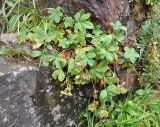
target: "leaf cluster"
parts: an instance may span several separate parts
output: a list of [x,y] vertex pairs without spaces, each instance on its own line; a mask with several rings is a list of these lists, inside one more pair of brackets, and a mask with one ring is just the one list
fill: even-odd
[[[119,57],[120,48],[119,47],[121,41],[125,38],[125,34],[126,28],[118,21],[115,23],[111,23],[112,28],[113,26],[114,32],[112,33],[104,33],[100,28],[100,26],[96,26],[91,22],[90,17],[91,15],[83,10],[81,10],[72,17],[64,15],[60,7],[55,8],[48,8],[48,12],[50,15],[45,18],[41,23],[35,26],[31,27],[27,27],[27,24],[20,27],[20,31],[18,37],[18,44],[20,45],[25,42],[32,42],[33,47],[34,51],[31,54],[33,58],[40,58],[41,63],[45,66],[51,65],[53,69],[52,77],[59,80],[63,84],[69,86],[74,86],[75,84],[82,85],[88,82],[93,81],[97,83],[102,81],[106,84],[110,85],[116,83],[116,78],[115,74],[111,71],[110,67],[113,63],[118,61]],[[139,56],[137,52],[133,48],[125,47],[123,58],[126,62],[134,64],[136,60]]]

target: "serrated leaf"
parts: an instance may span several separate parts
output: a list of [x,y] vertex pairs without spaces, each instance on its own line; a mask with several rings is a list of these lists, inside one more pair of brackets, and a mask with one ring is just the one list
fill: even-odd
[[121,30],[126,31],[128,29],[126,27],[122,25],[120,21],[118,21],[115,23],[111,22],[110,24],[114,29],[115,30]]
[[61,11],[61,7],[58,6],[57,8],[50,8],[48,9],[48,13],[52,14],[50,15],[50,19],[56,22],[57,23],[61,22],[60,21],[60,19],[63,15],[63,13]]
[[117,45],[113,45],[109,47],[108,50],[108,51],[113,52],[118,52],[119,48]]
[[113,53],[106,51],[106,54],[105,54],[107,61],[108,59],[110,63],[111,62],[114,60],[114,56]]
[[65,31],[62,29],[54,28],[53,31],[54,32],[52,41],[54,41],[56,43],[64,38],[63,35],[64,37]]
[[59,41],[59,45],[57,46],[64,48],[64,49],[69,47],[70,42],[65,38]]
[[100,34],[104,33],[101,31],[103,30],[101,30],[99,25],[97,26],[93,29],[93,34],[97,35],[95,36],[100,36]]
[[124,56],[127,60],[128,59],[134,64],[136,60],[139,56],[139,55],[135,50],[134,48],[125,47],[124,49],[125,51]]
[[65,17],[64,20],[64,24],[66,28],[74,26],[73,25],[74,21],[72,17]]
[[79,21],[81,17],[81,13],[79,12],[77,12],[74,17],[76,21]]
[[110,44],[113,38],[113,36],[111,35],[103,35],[102,37],[101,35],[100,41],[103,41],[104,43],[104,44],[108,45],[106,44]]
[[87,14],[83,14],[80,19],[82,21],[86,20],[90,18],[90,14],[88,12]]
[[75,24],[75,29],[77,30],[84,31],[85,30],[81,23],[80,24],[79,22]]
[[89,21],[83,21],[82,26],[87,29],[93,29],[94,27],[93,23],[92,23]]

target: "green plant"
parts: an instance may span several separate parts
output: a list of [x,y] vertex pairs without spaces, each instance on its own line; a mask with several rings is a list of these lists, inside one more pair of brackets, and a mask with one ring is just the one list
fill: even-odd
[[134,2],[132,1],[139,2],[144,2],[149,5],[154,5],[158,4],[159,0],[143,0],[145,1],[137,0],[129,0],[129,2]]
[[[39,23],[34,24],[34,20],[35,16],[29,13],[27,20],[19,20],[18,32],[18,36],[17,41],[19,48],[24,43],[31,43],[34,50],[31,54],[33,58],[40,58],[40,62],[45,66],[51,65],[53,69],[52,77],[59,80],[63,86],[66,86],[66,89],[61,94],[72,95],[71,91],[75,85],[83,85],[91,81],[94,85],[97,84],[106,85],[104,84],[112,85],[117,82],[116,75],[110,68],[119,58],[119,52],[124,52],[124,55],[120,57],[126,61],[127,63],[134,64],[138,56],[137,52],[133,49],[128,47],[124,50],[120,51],[119,45],[121,45],[121,41],[125,38],[124,33],[125,35],[126,28],[118,21],[115,23],[111,23],[112,28],[113,26],[113,31],[107,34],[102,32],[99,26],[95,26],[90,20],[90,14],[88,13],[86,14],[83,9],[76,13],[74,17],[70,17],[66,16],[61,12],[61,7],[55,8],[48,8],[49,15],[45,17],[37,16],[41,18]],[[26,16],[26,13],[20,13],[18,14],[22,17]],[[131,58],[127,57],[131,54]]]
[[159,75],[160,62],[159,59],[160,49],[159,45],[160,33],[160,29],[159,24],[160,26],[159,19],[159,11],[158,7],[155,6],[152,11],[150,15],[150,19],[146,20],[145,22],[140,29],[138,37],[139,35],[140,39],[139,42],[140,46],[140,59],[139,59],[141,64],[144,68],[144,70],[142,76],[141,75],[140,80],[144,85],[147,81],[148,82],[154,85],[155,83],[159,83],[160,81],[158,74]]
[[[93,104],[95,104],[95,102],[91,103],[88,107],[84,115],[84,118],[88,118],[85,120],[93,120],[93,123],[94,127],[113,127],[111,126],[120,127],[129,127],[127,126],[136,127],[142,127],[151,126],[158,127],[160,123],[160,114],[159,116],[160,108],[160,97],[156,95],[159,92],[150,88],[142,89],[137,90],[134,94],[130,94],[122,99],[118,100],[116,99],[111,99],[118,94],[118,92],[119,91],[115,92],[116,86],[108,86],[105,90],[101,91],[101,93],[99,97],[100,105],[99,103],[93,111],[91,108],[91,104],[93,109]],[[88,127],[93,127],[89,125],[88,123]],[[85,117],[88,116],[89,118]]]
[[17,57],[15,56],[23,57],[28,54],[25,52],[27,51],[20,49],[15,49],[11,47],[7,47],[3,46],[0,48],[0,56],[7,57]]
[[36,8],[36,2],[37,0],[28,1],[22,0],[4,0],[2,4],[2,12],[0,13],[5,23],[5,25],[3,27],[2,32],[15,32],[19,31],[20,27],[21,27],[26,24],[28,25],[28,28],[33,26],[33,25],[35,26],[40,23],[43,19],[43,15],[42,17],[38,8]]

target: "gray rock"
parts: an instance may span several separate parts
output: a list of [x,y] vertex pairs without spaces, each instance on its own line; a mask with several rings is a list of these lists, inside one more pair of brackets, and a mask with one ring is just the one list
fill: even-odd
[[59,84],[53,82],[49,82],[47,85],[45,80],[50,78],[50,71],[46,69],[38,69],[35,65],[25,64],[21,64],[13,62],[14,63],[10,64],[4,60],[0,58],[0,74],[1,72],[0,79],[0,127],[75,127],[75,119],[80,112],[84,109],[86,102],[87,98],[83,97],[83,93],[80,88],[76,88],[73,92],[74,96],[72,97],[60,97],[60,89]]
[[15,33],[3,33],[5,34],[1,34],[0,37],[0,42],[4,43],[5,45],[10,46],[17,47],[16,41],[17,43],[17,34]]

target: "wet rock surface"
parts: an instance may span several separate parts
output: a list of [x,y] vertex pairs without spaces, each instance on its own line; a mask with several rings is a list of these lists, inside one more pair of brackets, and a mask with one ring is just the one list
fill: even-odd
[[51,82],[51,80],[49,77],[50,72],[45,69],[40,69],[33,65],[17,64],[12,63],[12,64],[5,63],[4,59],[0,59],[0,127],[75,127],[75,120],[78,115],[85,107],[86,101],[86,97],[84,96],[82,91],[78,88],[73,92],[73,97],[60,97],[60,89],[59,84],[55,82]]
[[81,9],[83,9],[88,12],[91,13],[92,17],[92,20],[98,24],[102,24],[101,25],[105,32],[106,31],[110,22],[119,20],[120,21],[130,29],[129,34],[133,32],[135,28],[135,23],[132,18],[131,15],[131,11],[130,4],[128,0],[53,0],[48,2],[48,3],[44,0],[39,0],[39,2],[38,3],[40,8],[43,9],[47,7],[54,7],[61,6],[64,13],[68,15],[73,15]]

